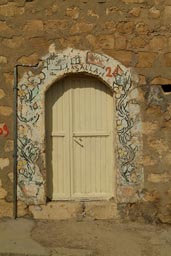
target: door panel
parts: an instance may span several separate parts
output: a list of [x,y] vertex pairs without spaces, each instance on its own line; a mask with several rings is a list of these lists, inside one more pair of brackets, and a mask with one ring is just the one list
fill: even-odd
[[106,87],[100,82],[94,79],[85,77],[79,80],[73,78],[72,81],[73,88],[72,93],[73,133],[73,165],[71,178],[72,182],[72,198],[79,198],[87,199],[92,198],[106,198],[111,197],[112,193],[113,185],[111,181],[112,180],[113,166],[112,156],[113,140],[112,134],[113,126],[113,99],[107,87]]
[[66,199],[100,199],[109,198],[113,196],[114,189],[112,180],[114,180],[113,173],[113,98],[108,88],[99,81],[93,78],[85,76],[76,77],[75,75],[62,80],[55,85],[47,92],[46,99],[46,109],[47,141],[47,152],[48,184],[48,193],[51,198],[55,200]]
[[54,200],[63,199],[70,199],[70,169],[69,162],[70,164],[69,149],[69,128],[70,130],[69,121],[69,102],[70,98],[69,93],[70,93],[67,89],[64,81],[62,80],[59,87],[55,85],[50,88],[46,94],[46,108],[47,140],[47,147],[48,151],[47,162],[48,174],[49,178],[48,183],[48,197]]

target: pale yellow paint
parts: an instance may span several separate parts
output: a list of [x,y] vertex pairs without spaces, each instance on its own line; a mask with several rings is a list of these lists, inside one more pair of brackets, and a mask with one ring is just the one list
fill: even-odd
[[111,198],[114,193],[114,169],[113,126],[113,99],[112,94],[108,88],[97,79],[86,76],[72,76],[62,79],[51,87],[46,94],[46,110],[47,154],[47,177],[48,197],[54,200],[78,200],[105,199]]

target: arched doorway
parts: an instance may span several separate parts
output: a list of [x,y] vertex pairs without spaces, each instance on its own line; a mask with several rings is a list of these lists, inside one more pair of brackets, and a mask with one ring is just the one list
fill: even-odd
[[46,112],[46,148],[47,156],[46,160],[47,164],[47,197],[53,200],[93,200],[108,199],[114,196],[114,184],[115,180],[114,175],[114,142],[113,138],[114,122],[114,117],[113,94],[109,88],[96,78],[84,75],[70,75],[53,84],[46,93],[46,102],[45,106]]
[[[116,117],[113,123],[113,130],[116,134],[115,138],[110,137],[110,142],[114,141],[114,146],[110,145],[108,148],[108,155],[113,154],[112,158],[114,162],[113,173],[116,169],[116,180],[114,175],[111,179],[111,184],[116,182],[118,187],[113,186],[112,192],[119,203],[136,202],[139,194],[143,186],[142,149],[142,139],[140,107],[138,99],[139,92],[137,76],[113,58],[102,53],[95,53],[88,50],[84,51],[70,48],[64,50],[59,52],[54,50],[50,52],[42,58],[37,69],[32,68],[24,74],[18,85],[18,104],[17,115],[18,119],[17,128],[18,135],[17,144],[17,155],[18,161],[17,168],[18,174],[17,178],[18,184],[18,199],[25,201],[28,204],[46,204],[46,187],[49,177],[46,177],[48,167],[46,163],[46,155],[50,152],[46,146],[46,140],[45,136],[47,128],[45,124],[45,100],[46,92],[58,81],[71,74],[77,77],[81,74],[96,78],[96,81],[103,81],[99,91],[109,90],[110,99],[114,100],[115,104],[111,104],[111,112],[115,113]],[[88,191],[84,190],[81,194],[77,193],[79,190],[72,191],[73,183],[73,173],[74,147],[80,150],[85,147],[79,146],[79,141],[71,143],[75,138],[71,134],[73,122],[68,121],[71,127],[69,131],[70,137],[68,137],[70,142],[69,146],[71,153],[69,154],[72,170],[70,173],[69,188],[70,194],[69,199],[74,198],[87,198],[83,193]],[[103,190],[96,190],[94,198],[110,198],[112,195],[110,186],[109,191]],[[72,117],[72,112],[71,104],[68,111],[69,121]],[[84,139],[95,138],[92,136],[87,136],[83,133]],[[74,90],[72,87],[66,91]],[[110,95],[110,91],[113,93],[114,97]],[[81,134],[77,134],[77,140]],[[97,115],[102,112],[98,110]],[[91,130],[91,133],[98,131]],[[89,199],[91,194],[92,190],[89,194]],[[58,83],[57,87],[61,87]],[[76,159],[80,159],[77,155]],[[106,137],[102,136],[103,140]],[[63,193],[61,198],[64,198]],[[86,114],[90,111],[86,111]]]

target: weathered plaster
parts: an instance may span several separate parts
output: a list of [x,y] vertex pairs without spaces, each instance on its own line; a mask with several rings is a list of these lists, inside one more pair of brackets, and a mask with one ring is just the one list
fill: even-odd
[[141,130],[140,108],[137,100],[138,96],[137,81],[131,73],[131,71],[109,56],[88,51],[77,50],[69,48],[61,52],[56,52],[54,45],[52,45],[49,50],[49,54],[43,57],[38,68],[39,73],[29,70],[19,82],[18,101],[18,198],[25,201],[29,204],[40,204],[45,203],[46,196],[45,189],[46,176],[45,151],[45,95],[46,91],[53,83],[67,75],[81,73],[93,76],[101,80],[114,92],[114,96],[116,103],[116,117],[117,149],[117,202],[132,202],[139,199],[139,195],[138,191],[141,189],[143,181],[143,173],[141,165],[141,153],[142,149]]

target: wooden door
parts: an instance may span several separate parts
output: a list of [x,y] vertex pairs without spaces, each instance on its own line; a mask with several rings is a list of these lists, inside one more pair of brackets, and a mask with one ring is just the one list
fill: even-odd
[[46,96],[46,116],[47,138],[47,148],[48,152],[47,156],[48,190],[48,196],[54,200],[67,199],[89,200],[94,199],[106,199],[112,197],[114,192],[114,164],[113,135],[113,98],[108,88],[97,79],[86,76],[70,76],[60,81],[49,89]]

